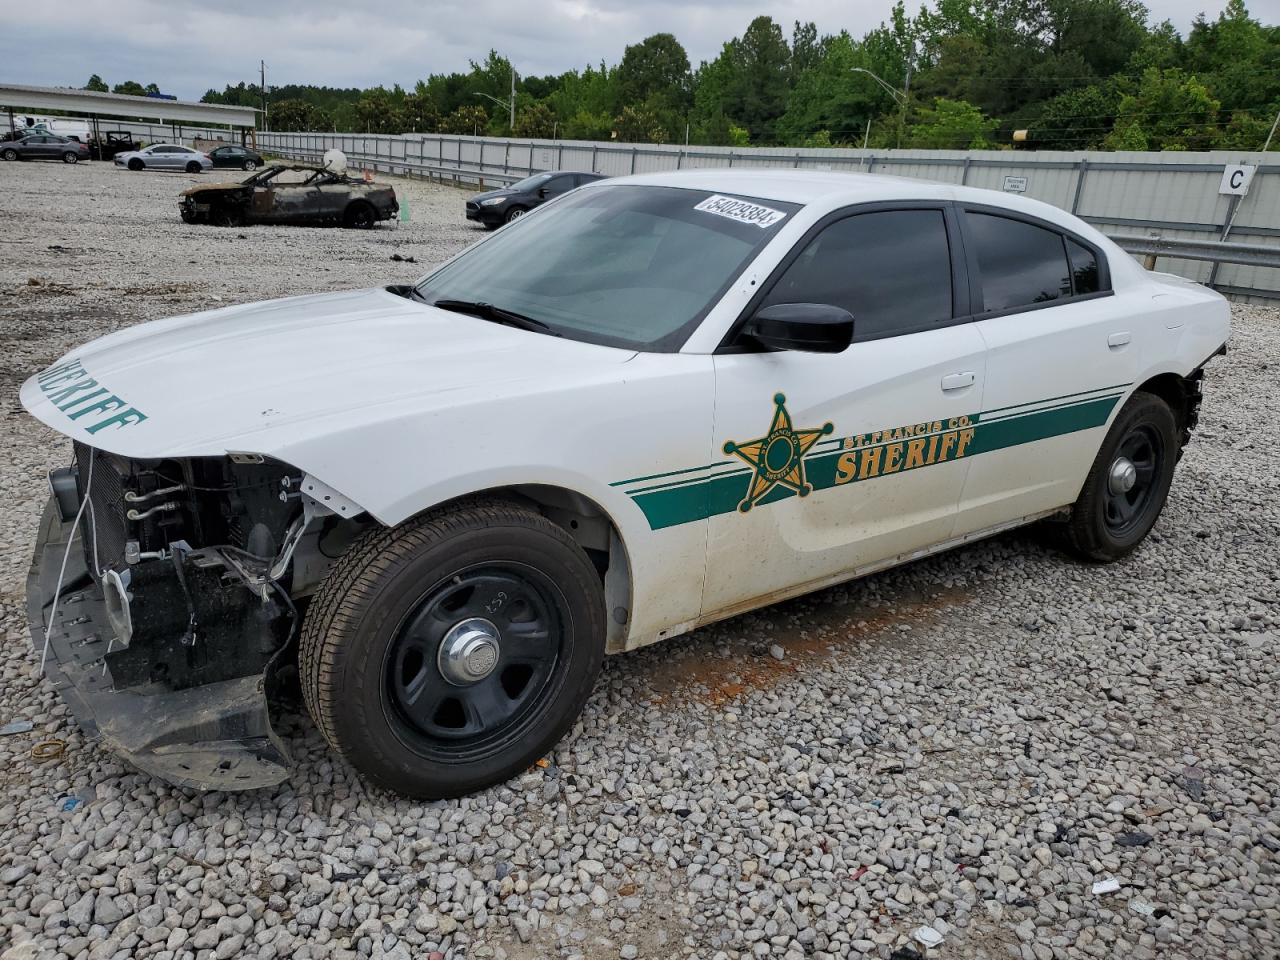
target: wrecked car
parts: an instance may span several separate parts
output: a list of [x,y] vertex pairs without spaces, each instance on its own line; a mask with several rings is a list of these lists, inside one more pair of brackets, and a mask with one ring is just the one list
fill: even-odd
[[268,693],[296,669],[306,707],[330,746],[373,783],[416,797],[455,797],[511,778],[548,751],[575,725],[606,655],[631,650],[755,608],[1044,519],[1076,556],[1115,561],[1139,547],[1162,512],[1180,454],[1197,424],[1203,368],[1229,338],[1229,305],[1214,290],[1144,269],[1094,227],[1053,206],[1006,193],[890,177],[782,170],[693,170],[589,183],[488,236],[413,284],[290,298],[138,324],[71,351],[21,387],[24,408],[73,442],[72,461],[54,471],[28,583],[29,627],[45,673],[89,732],[144,770],[189,787],[232,789],[276,783],[288,775],[288,750],[272,727]]
[[183,191],[179,203],[180,215],[185,222],[233,226],[247,224],[338,225],[350,228],[371,228],[378,222],[396,218],[399,208],[394,188],[352,177],[340,172],[313,165],[290,163],[267,165],[240,182],[196,186]]

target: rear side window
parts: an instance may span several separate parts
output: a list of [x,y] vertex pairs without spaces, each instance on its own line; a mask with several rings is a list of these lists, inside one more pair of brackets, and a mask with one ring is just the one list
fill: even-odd
[[1071,271],[1074,295],[1081,295],[1100,292],[1101,284],[1097,258],[1093,251],[1068,237],[1066,241]]
[[1048,302],[1072,295],[1072,286],[1063,235],[1026,222],[988,214],[970,212],[966,214],[981,273],[984,310],[988,313]]
[[831,224],[811,240],[770,291],[762,306],[780,303],[823,303],[843,307],[854,316],[855,340],[869,340],[922,330],[952,318],[952,280],[949,245],[943,211],[934,209],[880,211],[857,214]]

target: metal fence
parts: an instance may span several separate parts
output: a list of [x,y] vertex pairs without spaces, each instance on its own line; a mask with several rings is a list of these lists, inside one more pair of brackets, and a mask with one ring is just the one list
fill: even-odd
[[[761,148],[624,144],[609,142],[555,141],[418,134],[257,133],[259,149],[296,159],[318,159],[327,148],[340,148],[355,165],[381,172],[431,177],[464,184],[486,185],[506,183],[545,169],[571,169],[615,175],[710,167],[796,168],[890,174],[1021,193],[1069,210],[1107,233],[1202,241],[1230,240],[1280,247],[1280,157],[1222,152],[1085,152],[869,150],[846,148]],[[1280,300],[1280,269],[1251,263],[1217,263],[1160,254],[1159,268],[1207,283],[1236,298],[1258,302]],[[1257,168],[1247,196],[1218,193],[1225,166],[1244,162]],[[173,136],[167,127],[155,128],[160,136]]]

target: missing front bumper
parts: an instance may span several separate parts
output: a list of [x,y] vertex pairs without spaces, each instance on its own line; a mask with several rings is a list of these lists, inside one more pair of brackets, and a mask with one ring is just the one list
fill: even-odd
[[89,738],[97,740],[144,771],[179,786],[200,790],[245,790],[275,785],[288,778],[290,762],[287,750],[271,728],[263,673],[174,690],[153,682],[117,689],[105,657],[119,646],[109,622],[103,592],[87,571],[77,529],[63,521],[52,498],[42,517],[27,586],[28,621],[37,658],[42,655],[53,596],[64,554],[67,558],[61,600],[49,639],[44,673],[62,697]]

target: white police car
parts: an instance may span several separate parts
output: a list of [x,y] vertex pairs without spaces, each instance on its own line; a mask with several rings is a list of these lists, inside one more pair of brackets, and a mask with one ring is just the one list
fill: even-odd
[[294,298],[136,325],[80,348],[24,384],[21,398],[32,415],[75,440],[75,464],[55,472],[30,581],[30,624],[47,672],[89,731],[146,770],[191,787],[252,788],[287,776],[287,751],[271,728],[266,699],[277,676],[297,663],[307,706],[330,745],[374,782],[416,797],[456,796],[508,778],[555,744],[581,710],[605,654],[631,649],[761,605],[1047,517],[1078,555],[1108,561],[1133,550],[1155,523],[1198,412],[1202,366],[1226,344],[1230,310],[1220,295],[1190,282],[1147,272],[1092,227],[1046,204],[976,189],[890,178],[829,173],[706,170],[605,181],[569,193],[463,252],[415,285]]

